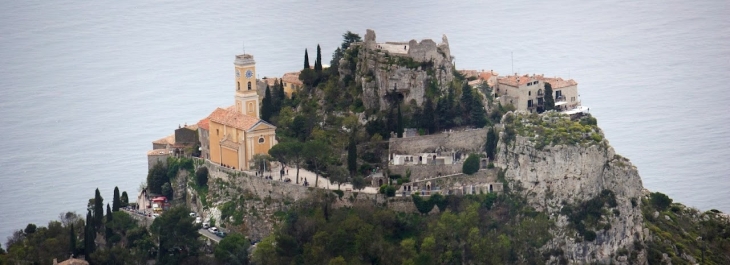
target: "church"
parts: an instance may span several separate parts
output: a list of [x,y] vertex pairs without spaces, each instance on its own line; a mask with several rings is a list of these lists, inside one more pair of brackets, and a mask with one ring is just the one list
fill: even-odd
[[216,109],[206,118],[198,122],[198,131],[201,144],[201,157],[209,160],[214,163],[236,169],[249,169],[251,160],[255,154],[268,154],[269,149],[277,143],[275,133],[276,127],[260,118],[260,98],[258,94],[255,63],[253,56],[249,54],[236,55],[234,63],[235,73],[235,84],[234,105],[229,107]]

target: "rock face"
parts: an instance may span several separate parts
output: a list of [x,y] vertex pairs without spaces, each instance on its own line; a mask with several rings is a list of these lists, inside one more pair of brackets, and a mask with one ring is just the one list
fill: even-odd
[[[556,223],[556,231],[552,231],[554,238],[543,247],[545,250],[562,249],[565,257],[569,262],[579,264],[596,262],[605,263],[627,264],[627,257],[616,253],[621,249],[631,250],[635,240],[643,241],[643,220],[640,207],[643,186],[637,170],[628,160],[616,154],[605,139],[599,144],[568,146],[564,145],[548,146],[539,149],[527,138],[520,136],[508,143],[504,142],[504,133],[501,135],[495,165],[507,170],[505,176],[512,186],[526,197],[529,204],[539,211],[546,210]],[[610,224],[610,228],[597,230],[595,240],[591,242],[582,239],[575,229],[570,228],[568,217],[560,213],[565,204],[575,205],[598,196],[604,190],[610,190],[615,194],[617,206],[612,209],[619,211],[619,215],[611,214],[602,221]],[[646,256],[640,252],[638,264],[646,264]]]
[[[443,90],[453,78],[453,65],[448,40],[444,34],[441,44],[436,44],[432,39],[425,39],[418,43],[415,39],[408,42],[395,42],[377,43],[374,30],[367,29],[363,43],[351,45],[348,51],[356,50],[357,58],[353,62],[342,58],[338,70],[342,79],[352,76],[363,89],[362,102],[367,109],[387,110],[391,103],[387,96],[390,93],[396,93],[402,102],[407,103],[414,101],[419,107],[423,104],[428,86],[433,81],[438,88]],[[355,69],[354,74],[350,69]]]

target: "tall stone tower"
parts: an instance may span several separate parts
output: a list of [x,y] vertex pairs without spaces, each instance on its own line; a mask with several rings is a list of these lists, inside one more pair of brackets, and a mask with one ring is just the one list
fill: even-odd
[[234,60],[236,83],[235,104],[236,111],[249,116],[259,118],[259,98],[257,92],[256,81],[255,62],[253,56],[249,54],[242,54],[240,55],[236,55],[235,62]]

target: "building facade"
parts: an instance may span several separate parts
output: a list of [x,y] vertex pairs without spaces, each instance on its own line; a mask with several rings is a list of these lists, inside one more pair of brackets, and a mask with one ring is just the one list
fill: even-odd
[[577,89],[577,82],[571,79],[567,80],[558,77],[554,78],[547,78],[542,75],[516,75],[504,76],[498,77],[494,91],[501,104],[512,104],[518,111],[535,112],[542,112],[544,109],[545,87],[545,83],[549,83],[552,89],[552,95],[555,102],[555,109],[558,111],[566,111],[578,108],[581,106]]

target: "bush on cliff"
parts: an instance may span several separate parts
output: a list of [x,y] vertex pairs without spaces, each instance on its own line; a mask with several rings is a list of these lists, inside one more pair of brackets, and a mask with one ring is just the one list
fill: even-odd
[[462,169],[462,173],[470,175],[476,173],[479,169],[480,160],[478,155],[474,154],[470,154],[463,164]]
[[196,172],[196,182],[199,187],[207,186],[209,176],[209,172],[207,168],[208,167],[200,167]]
[[670,198],[666,195],[662,193],[658,192],[654,192],[650,194],[650,199],[651,203],[658,211],[662,211],[666,210],[668,206],[672,204],[672,199]]

